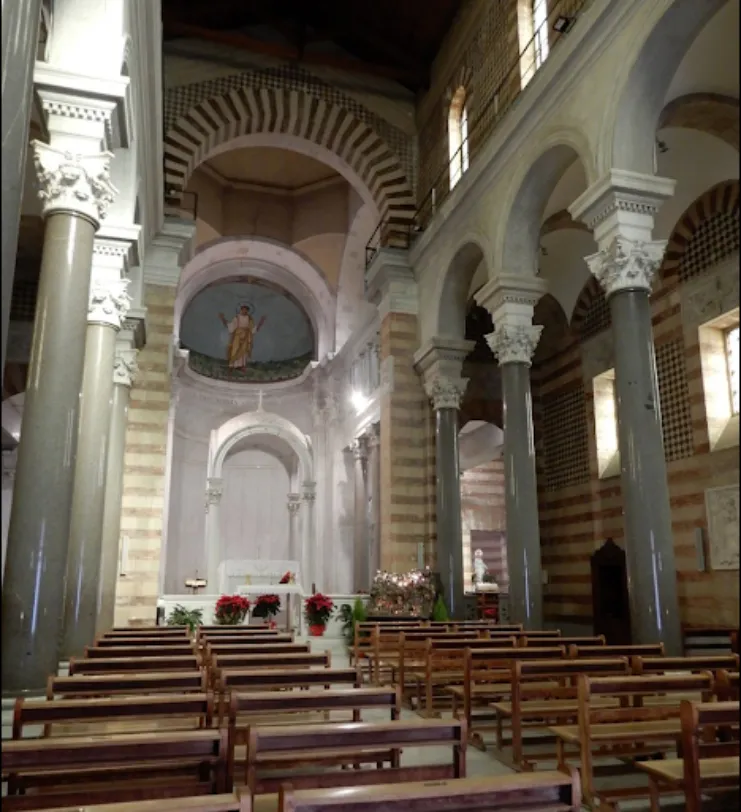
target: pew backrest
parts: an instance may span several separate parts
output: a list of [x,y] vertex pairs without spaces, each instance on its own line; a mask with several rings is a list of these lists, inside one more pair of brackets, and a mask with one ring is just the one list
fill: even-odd
[[[662,642],[655,644],[617,645],[606,645],[601,648],[600,656],[609,657],[635,656],[648,657],[664,657],[664,647]],[[593,657],[593,648],[589,646],[572,645],[568,647],[568,656],[573,658],[584,657]]]
[[722,669],[738,670],[739,664],[738,655],[723,655],[675,657],[650,657],[632,656],[631,661],[633,673],[638,676],[646,674],[658,674],[667,672],[688,671],[686,672],[717,671]]
[[130,658],[155,657],[188,656],[196,654],[193,644],[187,643],[179,646],[141,646],[137,645],[108,647],[86,646],[84,650],[84,659],[93,659]]
[[98,648],[117,648],[134,646],[137,647],[180,647],[188,645],[193,646],[195,642],[195,638],[188,638],[182,635],[154,636],[129,636],[101,637],[97,638],[94,645]]
[[717,697],[720,701],[739,701],[739,671],[730,671],[722,669],[715,674],[716,678],[715,689]]
[[192,654],[187,656],[128,657],[91,659],[71,657],[69,663],[69,675],[86,674],[120,673],[150,671],[156,672],[189,671],[198,671],[201,667],[201,659],[199,654]]
[[47,699],[51,700],[57,697],[70,699],[75,698],[180,693],[207,693],[208,677],[205,671],[162,672],[84,675],[62,677],[51,675],[47,682]]
[[216,673],[216,680],[220,690],[226,693],[236,691],[284,688],[326,687],[333,685],[348,685],[359,688],[361,684],[359,674],[356,668],[295,669],[257,669],[221,670]]
[[302,668],[331,668],[331,654],[328,650],[323,652],[262,654],[214,654],[211,662],[214,669],[228,670],[268,668],[272,669],[281,668],[293,669]]

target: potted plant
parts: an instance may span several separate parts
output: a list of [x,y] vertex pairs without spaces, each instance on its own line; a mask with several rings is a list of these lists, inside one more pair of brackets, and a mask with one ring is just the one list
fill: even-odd
[[219,625],[238,625],[243,622],[250,608],[250,601],[245,597],[238,595],[227,596],[223,594],[216,603],[215,612],[215,622]]
[[198,608],[189,610],[181,605],[176,605],[166,620],[167,626],[179,626],[186,625],[193,634],[197,626],[202,624],[202,609]]
[[261,618],[272,628],[276,627],[273,618],[279,611],[281,606],[280,597],[274,594],[265,594],[257,597],[252,614],[254,618]]
[[356,598],[353,605],[347,604],[342,604],[340,608],[340,619],[342,623],[342,631],[348,651],[353,648],[355,635],[355,627],[358,622],[363,622],[367,620],[367,614],[365,606],[363,602],[360,598]]
[[333,611],[334,607],[333,601],[327,596],[320,593],[316,593],[305,600],[305,614],[309,628],[309,632],[310,636],[323,636],[327,622]]

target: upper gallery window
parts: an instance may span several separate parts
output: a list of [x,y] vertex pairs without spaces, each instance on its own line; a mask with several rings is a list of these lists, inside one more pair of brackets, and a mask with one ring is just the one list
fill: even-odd
[[466,92],[464,87],[459,87],[453,97],[449,110],[448,126],[450,170],[450,188],[453,189],[469,165],[468,124],[468,114]]
[[728,377],[730,391],[731,413],[735,415],[739,414],[739,326],[737,325],[726,332],[725,339],[725,348]]
[[547,0],[534,0],[533,5],[533,19],[535,50],[535,66],[536,70],[541,67],[544,62],[547,58],[549,53],[548,28],[548,13]]
[[517,0],[518,30],[518,36],[520,55],[521,87],[524,89],[539,68],[543,65],[549,54],[548,0]]

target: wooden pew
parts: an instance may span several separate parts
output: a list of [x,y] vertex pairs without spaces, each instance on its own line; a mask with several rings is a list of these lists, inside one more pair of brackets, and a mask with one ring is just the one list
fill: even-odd
[[[531,769],[536,762],[555,759],[555,752],[525,755],[525,745],[541,744],[543,739],[534,740],[523,735],[524,731],[548,727],[553,724],[568,724],[578,721],[578,700],[577,677],[581,674],[592,676],[630,675],[629,659],[623,658],[602,659],[513,661],[510,670],[510,701],[500,701],[491,704],[497,715],[497,747],[501,752],[505,745],[503,738],[503,720],[510,720],[512,755],[512,761],[517,769]],[[605,698],[603,707],[616,706],[616,700]],[[553,741],[552,735],[547,741]]]
[[225,794],[172,798],[160,798],[156,800],[115,803],[66,807],[47,810],[47,812],[252,812],[251,797],[246,793],[240,794]]
[[217,634],[205,635],[198,640],[198,644],[201,649],[208,645],[240,645],[242,644],[255,646],[262,645],[276,645],[280,644],[284,645],[296,643],[292,634],[283,633],[274,635],[247,635],[231,634],[223,635]]
[[331,668],[331,654],[328,650],[323,652],[295,653],[231,655],[218,653],[214,655],[211,662],[214,670],[232,670],[247,669],[254,670],[260,668],[287,668],[291,669],[306,668]]
[[214,655],[231,656],[239,655],[244,656],[254,655],[299,654],[311,654],[311,646],[307,643],[290,643],[266,644],[238,643],[220,643],[206,643],[203,652],[204,662],[208,664],[212,663]]
[[179,646],[141,646],[137,645],[122,647],[108,647],[86,646],[84,650],[84,659],[92,659],[130,658],[153,657],[167,657],[178,656],[183,657],[194,655],[196,651],[192,643],[187,643]]
[[[363,783],[374,784],[407,781],[431,781],[465,777],[465,758],[466,740],[465,723],[449,720],[399,721],[388,723],[346,723],[323,725],[251,727],[248,748],[247,785],[252,796],[278,791],[285,781],[302,788],[337,787]],[[401,767],[401,751],[405,747],[445,746],[453,747],[451,763]],[[310,768],[343,766],[356,765],[353,771],[308,772]],[[356,768],[362,764],[373,764],[382,769],[361,770]],[[298,767],[307,771],[301,774],[289,771]]]
[[525,633],[518,637],[518,644],[522,646],[541,646],[552,643],[568,647],[573,645],[578,647],[585,648],[602,647],[606,645],[605,635],[589,636],[561,637],[557,635],[544,637],[537,634],[529,633]]
[[719,701],[739,701],[739,671],[730,671],[722,669],[715,674],[715,689],[716,695]]
[[[46,701],[31,700],[21,697],[16,699],[13,716],[12,739],[22,739],[24,727],[43,725],[43,735],[47,737],[53,734],[53,726],[84,727],[82,734],[121,732],[108,730],[90,732],[89,727],[96,724],[121,725],[132,722],[140,723],[146,719],[151,729],[155,731],[157,721],[179,722],[185,728],[196,726],[202,728],[212,727],[215,708],[213,695],[209,693],[193,693],[176,696],[142,696],[130,697],[46,700]],[[75,734],[65,729],[61,734],[67,736]]]
[[197,638],[201,639],[205,637],[230,635],[263,637],[266,636],[281,636],[287,633],[276,628],[277,629],[271,629],[265,626],[253,626],[241,625],[237,626],[219,625],[198,626],[198,631]]
[[3,779],[7,780],[8,796],[2,799],[3,810],[47,809],[67,805],[95,804],[116,801],[136,801],[153,798],[216,794],[232,791],[233,779],[226,729],[127,734],[118,736],[83,736],[16,740],[3,742],[2,755]]
[[[647,786],[626,786],[611,790],[596,791],[594,783],[594,754],[603,755],[609,750],[610,758],[619,759],[629,765],[634,759],[674,750],[680,730],[680,701],[689,694],[705,700],[711,699],[713,680],[711,673],[672,676],[664,675],[605,677],[593,678],[582,674],[578,679],[578,724],[554,726],[549,729],[557,738],[558,764],[560,769],[568,768],[567,749],[578,748],[581,778],[586,803],[592,807],[597,800],[609,810],[620,800],[647,797]],[[620,699],[621,708],[600,708],[593,700],[607,697]]]
[[221,692],[228,695],[235,691],[291,689],[317,687],[328,689],[334,685],[347,685],[357,688],[361,687],[360,678],[355,668],[325,668],[323,669],[305,669],[293,671],[287,669],[223,670],[218,673],[218,686]]
[[493,640],[487,639],[468,640],[452,639],[429,639],[424,642],[423,665],[420,669],[413,665],[405,670],[405,682],[413,683],[416,687],[416,705],[413,701],[409,704],[420,713],[429,718],[436,714],[435,702],[445,695],[452,702],[452,696],[444,690],[449,686],[462,683],[464,679],[464,662],[466,651],[497,648],[516,648],[516,637]]
[[[630,657],[634,656],[647,657],[664,657],[664,647],[662,642],[655,644],[619,645],[605,645],[600,648],[600,657]],[[568,656],[572,658],[587,657],[592,658],[594,655],[593,647],[587,646],[575,646],[573,645],[568,647]]]
[[662,673],[684,671],[694,673],[705,671],[715,672],[722,669],[738,670],[739,664],[738,655],[727,655],[696,656],[686,657],[641,657],[637,656],[631,657],[631,668],[634,675],[658,674]]
[[459,812],[463,810],[505,810],[509,812],[578,812],[581,808],[581,791],[578,772],[574,770],[569,774],[553,771],[536,773],[481,778],[466,778],[429,782],[414,782],[342,788],[338,790],[295,790],[288,783],[282,787],[279,795],[278,812],[345,812],[349,807],[355,812],[427,812],[433,808],[436,812]]
[[110,638],[120,636],[183,636],[190,637],[191,634],[189,626],[152,626],[130,627],[116,627],[104,633],[103,637]]
[[386,622],[368,621],[360,621],[355,623],[352,650],[350,654],[350,665],[359,664],[365,657],[365,653],[371,650],[372,646],[372,638],[374,630],[381,629],[388,632],[401,631],[408,628],[422,628],[423,624],[422,621],[413,620],[413,621]]
[[179,648],[188,645],[192,647],[195,643],[194,639],[185,637],[181,635],[170,635],[168,636],[129,636],[101,637],[97,638],[94,644],[96,648],[111,648],[115,649],[119,648],[132,646],[139,647],[155,647],[168,648],[172,647]]
[[50,676],[47,682],[47,699],[95,697],[179,693],[206,693],[208,688],[208,676],[204,670],[190,672],[158,672],[127,674],[80,675],[68,677]]
[[[664,792],[684,792],[686,812],[702,812],[702,795],[713,792],[739,790],[739,702],[697,703],[683,700],[680,707],[682,758],[651,762],[637,763],[637,767],[648,775],[651,812],[660,812],[660,797]],[[722,742],[717,731],[723,728],[735,728],[736,737]]]
[[194,653],[189,656],[171,656],[87,659],[71,657],[69,663],[69,675],[74,676],[78,674],[94,674],[135,672],[150,671],[154,672],[193,671],[198,671],[202,665],[200,655]]
[[[362,710],[386,710],[390,716],[390,722],[400,719],[400,698],[398,689],[388,688],[358,688],[352,690],[292,691],[245,693],[232,693],[229,706],[229,727],[234,730],[234,745],[238,746],[247,745],[250,728],[254,725],[284,723],[289,725],[317,723],[316,717],[296,721],[296,715],[322,713],[326,723],[362,722]],[[348,711],[352,712],[352,719],[330,719],[328,714]],[[240,760],[235,753],[235,763],[239,764]],[[244,762],[246,771],[247,762],[245,757]]]
[[730,653],[739,653],[734,648],[734,635],[738,635],[738,628],[729,626],[715,625],[705,625],[703,626],[683,626],[682,632],[684,652],[685,656],[699,656],[716,655]]
[[[514,661],[523,660],[562,660],[567,652],[563,646],[544,647],[540,648],[488,649],[468,649],[464,656],[464,673],[462,685],[448,687],[447,692],[451,694],[453,701],[452,711],[454,718],[463,718],[466,722],[470,743],[482,751],[486,748],[481,734],[486,730],[499,730],[500,718],[489,706],[490,702],[508,697],[510,690],[510,670]],[[486,709],[478,713],[473,712],[482,707]]]

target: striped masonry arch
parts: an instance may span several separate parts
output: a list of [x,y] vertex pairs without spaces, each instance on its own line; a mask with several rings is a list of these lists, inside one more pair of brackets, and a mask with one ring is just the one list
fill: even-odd
[[381,220],[394,225],[406,225],[413,219],[415,208],[414,195],[398,158],[384,141],[367,125],[342,108],[300,91],[257,87],[243,87],[201,101],[175,122],[164,137],[165,183],[169,195],[177,197],[184,191],[191,174],[212,150],[241,136],[262,133],[282,134],[300,138],[331,151],[350,166],[367,188],[377,206]]

